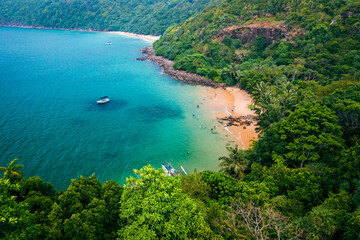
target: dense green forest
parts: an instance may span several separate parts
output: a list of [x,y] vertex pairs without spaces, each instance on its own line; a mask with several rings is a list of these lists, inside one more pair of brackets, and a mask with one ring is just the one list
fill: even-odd
[[136,171],[137,178],[129,178],[123,187],[113,181],[100,183],[95,176],[84,177],[74,180],[66,191],[58,191],[38,177],[25,178],[16,159],[0,169],[4,174],[0,181],[0,237],[6,239],[350,239],[360,239],[360,28],[359,1],[280,0],[276,1],[252,0],[226,0],[191,17],[182,23],[169,27],[161,39],[154,44],[156,53],[175,60],[175,68],[187,70],[230,85],[237,85],[251,93],[255,101],[251,107],[260,117],[259,126],[259,139],[247,150],[242,150],[235,146],[228,146],[229,154],[219,159],[220,172],[205,171],[192,173],[186,176],[169,177],[162,171],[148,166]]
[[219,0],[210,0],[206,1],[198,0],[173,0],[171,1],[159,0],[73,0],[69,1],[65,0],[2,0],[0,3],[0,23],[6,24],[25,25],[44,27],[50,27],[72,29],[82,29],[103,30],[132,32],[141,34],[160,35],[171,25],[185,20],[192,15],[217,2]]
[[[182,23],[168,28],[160,40],[154,43],[155,54],[175,60],[174,68],[199,74],[228,85],[236,85],[249,91],[255,100],[251,107],[260,117],[258,124],[260,132],[258,140],[254,142],[248,151],[229,147],[230,155],[220,159],[221,171],[241,180],[228,186],[234,189],[222,215],[216,219],[222,230],[215,228],[224,238],[269,239],[277,238],[324,239],[360,239],[360,180],[360,1],[284,0],[274,1],[252,0],[227,0],[194,16]],[[214,190],[219,186],[201,178]],[[222,199],[217,196],[217,204],[222,204]],[[218,175],[218,173],[200,173],[205,174]]]
[[182,23],[169,28],[161,39],[154,44],[156,54],[175,60],[175,68],[184,70],[202,75],[220,82],[225,82],[229,85],[239,84],[243,88],[253,91],[257,83],[273,84],[285,79],[295,82],[306,82],[312,85],[312,80],[322,85],[341,79],[359,80],[360,58],[360,15],[360,1],[344,0],[325,1],[321,0],[304,0],[298,1],[282,0],[272,1],[254,0],[250,1],[242,0],[226,0],[219,4],[191,17]]

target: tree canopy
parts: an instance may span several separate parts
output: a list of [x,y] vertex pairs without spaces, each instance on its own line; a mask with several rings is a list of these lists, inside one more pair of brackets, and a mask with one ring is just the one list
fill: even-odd
[[217,2],[217,0],[206,1],[194,0],[174,0],[170,2],[162,0],[149,1],[143,0],[122,0],[118,1],[114,0],[97,0],[93,1],[85,0],[74,0],[70,1],[62,0],[31,0],[27,1],[21,0],[5,0],[0,2],[0,23],[18,25],[26,25],[42,27],[50,27],[70,29],[80,29],[103,30],[132,32],[142,34],[160,35],[171,25],[182,21],[205,8]]

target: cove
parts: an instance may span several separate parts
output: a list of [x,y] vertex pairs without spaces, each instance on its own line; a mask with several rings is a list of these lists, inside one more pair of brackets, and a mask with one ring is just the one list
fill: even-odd
[[[229,140],[223,134],[210,132],[211,127],[217,124],[208,107],[202,103],[202,87],[185,84],[161,73],[162,69],[155,64],[148,61],[135,61],[142,54],[137,50],[151,44],[143,40],[105,33],[12,28],[0,27],[0,34],[0,114],[0,166],[7,166],[12,159],[19,158],[19,163],[25,165],[24,172],[25,176],[39,176],[59,189],[66,189],[71,179],[94,174],[102,181],[114,180],[122,184],[128,176],[133,175],[133,169],[138,169],[149,164],[158,169],[161,163],[171,161],[176,169],[182,165],[189,173],[195,170],[218,170],[218,158],[227,154],[225,147]],[[97,97],[110,96],[111,102],[103,105],[96,104]],[[113,43],[107,46],[106,42]]]

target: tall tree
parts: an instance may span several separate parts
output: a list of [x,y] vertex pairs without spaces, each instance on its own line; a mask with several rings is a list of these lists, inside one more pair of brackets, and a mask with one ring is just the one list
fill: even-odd
[[200,206],[192,199],[182,192],[180,187],[181,183],[180,177],[168,177],[163,170],[156,170],[150,166],[146,166],[140,170],[133,170],[140,178],[128,178],[124,190],[121,202],[121,218],[124,223],[123,228],[119,230],[119,239],[196,239],[209,239],[214,235],[206,222],[204,213]]
[[23,179],[23,173],[20,169],[24,167],[24,165],[20,164],[16,164],[16,162],[20,159],[16,159],[12,160],[8,166],[9,167],[0,167],[0,171],[3,172],[4,172],[3,178],[6,179],[10,179],[11,183],[12,182]]
[[[322,162],[333,166],[335,157],[339,153],[343,146],[342,134],[340,128],[337,124],[337,118],[335,114],[325,106],[319,104],[307,103],[297,109],[286,118],[270,128],[259,141],[256,145],[257,151],[263,157],[268,157],[285,159],[286,164],[291,167],[298,168],[302,168],[307,164],[313,162]],[[260,161],[269,161],[269,159],[260,159]]]
[[225,156],[218,158],[221,162],[219,163],[220,169],[220,171],[228,174],[236,178],[241,178],[244,176],[244,172],[247,167],[248,163],[248,157],[247,159],[248,152],[245,150],[239,149],[237,144],[234,149],[230,146],[226,146],[229,153],[229,156]]

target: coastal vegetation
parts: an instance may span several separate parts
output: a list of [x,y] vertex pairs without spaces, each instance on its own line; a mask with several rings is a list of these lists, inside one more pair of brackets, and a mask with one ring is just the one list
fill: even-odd
[[192,15],[202,10],[208,6],[215,4],[218,0],[203,1],[199,0],[172,0],[171,2],[163,0],[152,1],[140,0],[121,1],[111,0],[98,0],[94,1],[82,0],[74,0],[70,1],[62,0],[32,0],[28,1],[20,0],[5,0],[0,2],[0,23],[7,25],[22,26],[20,25],[39,27],[44,27],[68,29],[101,30],[134,32],[140,34],[160,35],[170,26],[185,20]]
[[[46,183],[39,177],[24,177],[21,170],[23,166],[17,163],[18,159],[13,160],[8,166],[0,169],[4,173],[0,181],[0,238],[5,239],[207,239],[358,239],[360,230],[359,213],[360,203],[359,199],[360,189],[359,181],[360,155],[358,137],[353,147],[346,147],[340,126],[336,125],[336,115],[328,109],[319,117],[315,106],[314,116],[310,122],[314,128],[314,132],[305,131],[306,125],[304,118],[311,108],[308,104],[288,116],[287,120],[278,124],[251,149],[245,150],[229,147],[229,156],[220,158],[221,172],[206,171],[193,173],[185,176],[170,177],[161,169],[156,170],[149,165],[134,172],[138,176],[128,178],[125,185],[121,186],[113,180],[102,184],[94,175],[73,180],[67,190],[57,191],[50,183]],[[289,124],[294,124],[304,122],[292,129],[294,136],[279,137],[275,134],[285,134]],[[325,136],[315,130],[321,126],[334,132],[330,133],[324,132]],[[306,143],[296,145],[297,138]]]
[[257,83],[262,82],[273,85],[285,79],[291,80],[295,83],[308,82],[324,85],[341,79],[352,80],[358,80],[360,64],[359,59],[359,1],[311,1],[307,0],[297,1],[284,0],[271,2],[259,0],[250,1],[232,0],[228,0],[209,8],[181,23],[168,28],[162,38],[154,44],[155,53],[175,61],[175,68],[184,70],[202,75],[220,82],[224,82],[230,85],[237,84],[253,93]]
[[136,171],[137,178],[129,177],[123,187],[113,181],[100,183],[94,175],[73,180],[68,189],[59,191],[38,177],[25,178],[16,159],[0,170],[4,173],[0,181],[0,238],[8,239],[239,239],[360,239],[360,43],[360,2],[347,0],[343,1],[302,0],[298,1],[226,0],[194,15],[180,24],[169,27],[159,41],[154,43],[155,53],[175,61],[174,67],[248,90],[254,98],[251,108],[259,115],[259,137],[247,151],[234,146],[228,146],[229,155],[219,158],[220,172],[206,171],[193,173],[186,176],[169,177],[162,171],[148,166]]

